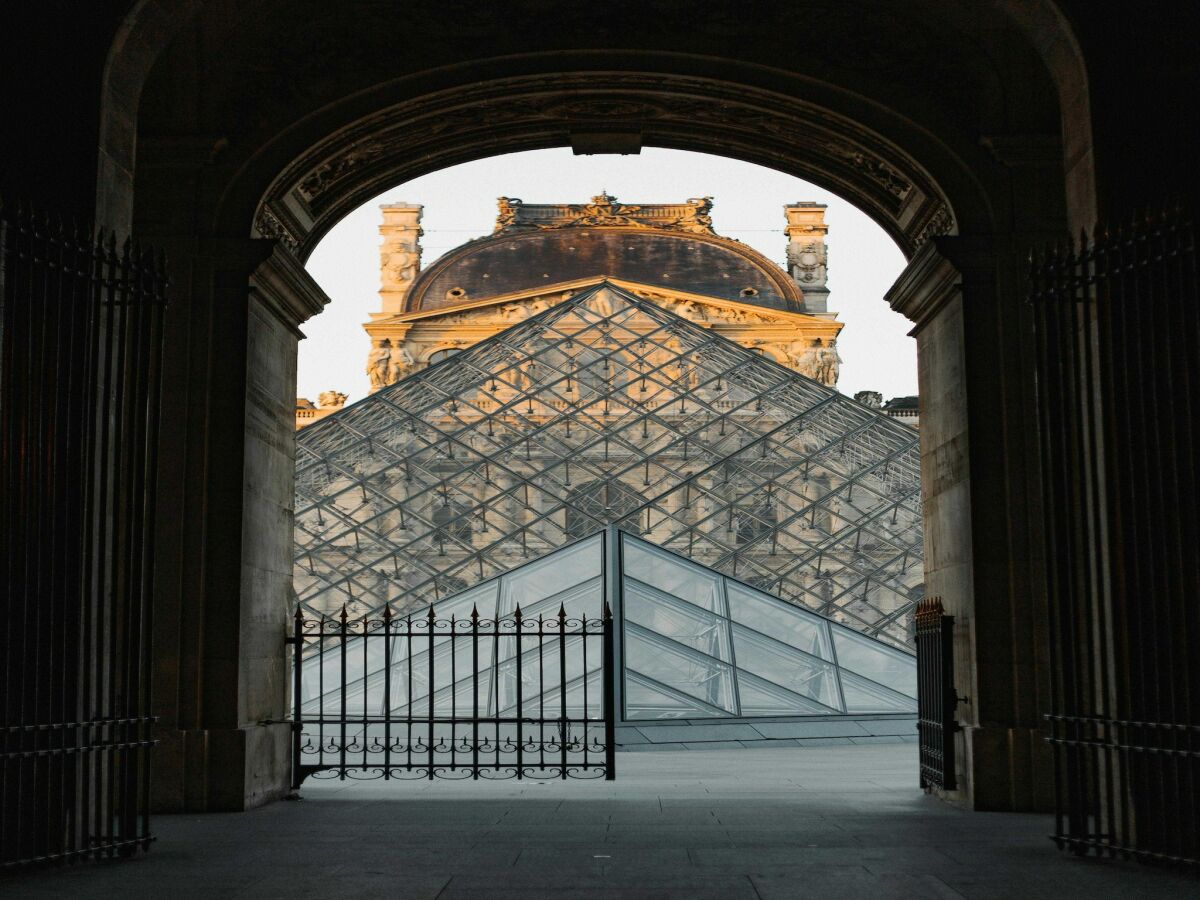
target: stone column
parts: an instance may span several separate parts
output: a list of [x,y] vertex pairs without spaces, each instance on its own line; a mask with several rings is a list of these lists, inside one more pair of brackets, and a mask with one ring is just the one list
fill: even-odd
[[926,594],[940,597],[955,620],[955,680],[958,697],[957,789],[947,799],[980,810],[1028,810],[1049,808],[1052,782],[1041,717],[1047,706],[1047,643],[1035,425],[1032,417],[1031,338],[1021,285],[1022,262],[1013,239],[990,237],[936,237],[920,248],[886,297],[893,307],[913,321],[918,347],[921,431],[921,470],[925,528]]
[[420,237],[423,233],[420,223],[424,206],[417,204],[398,203],[381,205],[383,223],[378,229],[383,240],[380,246],[381,312],[388,315],[394,315],[404,311],[404,300],[420,269],[421,257]]
[[826,205],[813,202],[800,202],[783,207],[788,222],[785,231],[789,240],[787,251],[787,270],[804,294],[804,311],[810,313],[824,313],[828,311],[827,265],[827,251],[825,240],[828,228],[824,220]]
[[172,290],[166,325],[155,588],[155,713],[159,715],[152,804],[159,811],[240,810],[282,797],[289,789],[288,658],[284,641],[290,607],[296,353],[300,322],[319,311],[328,300],[295,258],[271,239],[157,239],[171,259]]

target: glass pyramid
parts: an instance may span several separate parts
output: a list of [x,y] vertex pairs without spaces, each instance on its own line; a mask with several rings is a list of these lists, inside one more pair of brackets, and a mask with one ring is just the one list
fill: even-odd
[[[603,720],[601,621],[606,602],[611,605],[617,643],[615,657],[624,663],[617,682],[618,721],[911,713],[916,711],[915,657],[615,529],[608,529],[431,606],[437,621],[467,626],[474,610],[480,616],[483,652],[443,634],[431,640],[433,666],[423,639],[412,643],[397,637],[386,653],[381,639],[352,638],[319,650],[305,665],[301,685],[302,715],[339,722],[344,714],[370,731],[384,717],[437,716],[440,730],[456,719],[501,717],[493,740],[501,746],[515,735],[515,717],[539,721],[561,709],[582,727]],[[580,633],[564,641],[561,670],[553,638],[560,609]],[[511,624],[518,605],[526,625],[522,665],[517,663]],[[458,742],[436,731],[429,744],[451,748]],[[384,658],[390,660],[392,675],[385,693]],[[430,711],[429,671],[438,685]],[[536,639],[537,634],[551,635],[546,651]],[[616,541],[619,553],[606,553],[606,541]],[[377,631],[378,619],[365,622],[366,630]],[[311,735],[314,748],[325,743],[321,735]]]
[[[602,283],[297,432],[294,582],[301,606],[311,613],[367,616],[388,604],[398,613],[425,607],[615,524],[675,553],[895,646],[911,646],[910,613],[922,593],[923,561],[917,432],[627,291]],[[761,685],[761,704],[773,702],[772,687]],[[718,677],[712,700],[725,696]]]

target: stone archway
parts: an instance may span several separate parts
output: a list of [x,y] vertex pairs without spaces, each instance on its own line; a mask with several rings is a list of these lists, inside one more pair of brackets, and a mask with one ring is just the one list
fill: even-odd
[[[178,425],[165,439],[164,466],[160,523],[158,696],[164,721],[159,803],[166,808],[238,808],[279,796],[286,787],[286,674],[281,625],[287,604],[295,345],[300,324],[326,302],[301,265],[317,240],[345,212],[391,183],[462,161],[519,149],[572,145],[581,150],[659,146],[706,151],[768,165],[829,187],[871,214],[904,249],[911,262],[888,299],[916,324],[920,363],[929,588],[960,618],[957,651],[964,731],[960,801],[979,808],[1030,808],[1044,802],[1047,784],[1038,729],[1045,675],[1039,614],[1041,598],[1031,373],[1020,287],[1028,243],[1060,230],[1067,217],[1057,78],[1025,31],[999,10],[986,14],[1005,66],[971,52],[984,28],[957,3],[929,1],[899,16],[829,4],[812,10],[829,38],[818,58],[792,62],[771,37],[776,11],[744,26],[745,45],[728,52],[726,36],[679,26],[624,43],[599,12],[572,13],[576,47],[547,27],[538,33],[540,52],[497,55],[468,41],[477,26],[423,10],[420,33],[457,36],[397,70],[371,55],[380,50],[380,10],[369,4],[332,14],[316,7],[300,26],[273,3],[242,15],[217,3],[199,9],[147,77],[137,118],[139,156],[132,180],[135,229],[166,248],[174,261],[176,298],[168,328],[167,416]],[[338,49],[355,52],[356,65],[325,78]],[[204,96],[188,93],[204,71]],[[898,33],[917,47],[898,49]]]

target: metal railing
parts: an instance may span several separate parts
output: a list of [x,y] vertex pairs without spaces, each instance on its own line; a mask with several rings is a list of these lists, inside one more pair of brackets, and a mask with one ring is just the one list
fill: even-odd
[[1196,428],[1200,418],[1200,317],[1193,219],[1178,208],[1037,253],[1033,258],[1031,299],[1037,336],[1037,385],[1041,418],[1052,656],[1052,713],[1047,716],[1056,767],[1056,843],[1077,854],[1122,855],[1148,860],[1200,862],[1200,626],[1197,601],[1200,591]]
[[940,597],[928,597],[918,603],[915,613],[915,634],[917,649],[918,702],[919,779],[921,788],[956,789],[955,733],[960,729],[954,718],[957,701],[953,664],[953,617],[945,615]]
[[386,606],[382,616],[352,620],[344,609],[338,618],[306,616],[298,607],[288,642],[293,648],[293,787],[298,789],[307,776],[346,778],[607,778],[615,778],[613,621],[606,603],[601,617],[570,617],[561,605],[556,616],[524,617],[518,605],[511,616],[483,617],[474,608],[468,617],[440,619],[431,605],[427,615],[398,617]]
[[148,816],[151,735],[150,698],[150,570],[162,315],[166,284],[164,259],[138,247],[22,209],[0,209],[0,535],[0,577],[7,604],[0,670],[0,863],[6,867],[132,854],[152,841]]

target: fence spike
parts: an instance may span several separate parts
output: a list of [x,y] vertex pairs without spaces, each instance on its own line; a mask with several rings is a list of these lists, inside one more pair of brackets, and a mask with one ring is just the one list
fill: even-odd
[[565,608],[565,602],[560,602],[560,608],[558,612],[558,618],[561,622],[565,621],[567,614]]
[[434,605],[431,601],[429,607],[427,615],[427,619],[431,622],[435,621],[436,615],[434,609]]
[[472,610],[470,617],[474,623],[479,619],[479,614],[476,603],[473,603]]
[[345,626],[348,621],[348,615],[347,606],[344,602],[340,614],[340,620],[342,625]]

